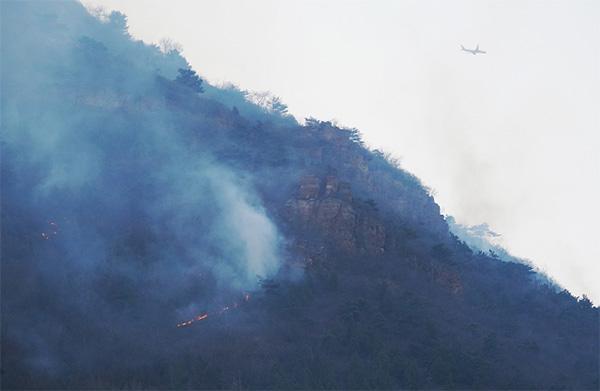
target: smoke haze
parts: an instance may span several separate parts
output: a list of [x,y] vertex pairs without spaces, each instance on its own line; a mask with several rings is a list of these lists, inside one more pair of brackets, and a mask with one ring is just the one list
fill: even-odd
[[[597,1],[508,2],[486,1],[327,1],[280,2],[276,1],[221,1],[217,3],[149,2],[97,0],[83,2],[126,11],[133,36],[154,43],[167,36],[180,43],[189,62],[211,81],[232,81],[250,90],[271,90],[289,105],[290,112],[298,117],[335,118],[345,125],[361,129],[368,144],[401,156],[403,165],[435,190],[436,198],[445,214],[455,216],[458,222],[473,226],[485,222],[502,235],[502,244],[518,256],[529,259],[573,292],[590,296],[596,302],[600,301],[598,260],[600,247],[595,244],[596,222],[600,219],[598,174],[599,122],[597,107],[600,97],[600,33],[596,22],[600,15],[600,7]],[[475,56],[460,51],[460,45],[471,48],[478,44],[488,54]]]
[[[126,365],[134,350],[164,349],[164,334],[158,347],[147,347],[147,339],[171,330],[175,324],[216,303],[257,287],[257,276],[271,276],[279,270],[281,236],[256,195],[251,174],[218,163],[207,144],[190,145],[185,141],[185,120],[169,109],[163,93],[165,83],[174,78],[178,68],[187,68],[186,60],[174,53],[162,55],[157,49],[127,40],[123,16],[115,13],[102,25],[76,3],[32,2],[2,2],[2,191],[3,275],[11,278],[3,281],[3,340],[18,342],[19,349],[11,359],[54,374],[76,366],[84,368],[109,356],[114,365]],[[132,346],[132,353],[115,352],[127,345]]]

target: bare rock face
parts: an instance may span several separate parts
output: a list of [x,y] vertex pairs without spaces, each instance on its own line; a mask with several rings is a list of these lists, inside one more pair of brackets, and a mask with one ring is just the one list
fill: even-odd
[[319,195],[320,189],[320,182],[319,178],[313,175],[307,175],[302,178],[299,185],[297,198],[304,200],[312,200],[316,199]]
[[351,253],[363,253],[375,255],[384,253],[385,242],[385,230],[374,211],[367,212],[356,207],[350,184],[340,181],[337,177],[332,175],[322,178],[312,175],[301,177],[295,197],[287,201],[285,208],[286,219],[293,225],[309,231],[318,232],[332,244],[342,250]]
[[325,196],[334,196],[337,192],[339,188],[339,182],[335,176],[329,176],[328,175],[325,181]]

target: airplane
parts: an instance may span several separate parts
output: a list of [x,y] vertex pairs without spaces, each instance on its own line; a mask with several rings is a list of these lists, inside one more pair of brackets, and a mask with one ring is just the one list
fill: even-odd
[[486,52],[479,49],[479,45],[477,45],[475,49],[467,49],[463,46],[461,44],[461,49],[466,52],[468,52],[474,55],[481,53],[482,54],[486,54]]

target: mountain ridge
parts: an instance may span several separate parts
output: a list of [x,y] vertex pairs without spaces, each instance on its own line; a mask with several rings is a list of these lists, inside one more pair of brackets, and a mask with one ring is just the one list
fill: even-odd
[[[474,251],[452,233],[428,189],[383,153],[366,149],[357,131],[312,118],[299,125],[280,102],[266,109],[247,100],[240,89],[184,83],[178,77],[179,69],[191,70],[184,57],[130,40],[124,15],[115,12],[102,24],[76,2],[47,3],[2,2],[2,385],[9,388],[491,388],[511,389],[598,388],[598,308],[543,281],[532,281],[535,272],[526,264],[503,262],[492,254]],[[179,328],[188,318],[197,320]]]

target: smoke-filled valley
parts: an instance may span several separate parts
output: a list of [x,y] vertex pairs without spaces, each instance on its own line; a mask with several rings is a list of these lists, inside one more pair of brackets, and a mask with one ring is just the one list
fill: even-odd
[[584,297],[578,299],[506,253],[498,254],[444,217],[427,188],[384,153],[366,148],[357,129],[346,129],[312,118],[300,125],[277,98],[251,99],[237,87],[214,87],[203,81],[177,51],[143,44],[128,35],[125,15],[114,13],[104,22],[92,16],[77,2],[30,2],[2,1],[2,160],[1,175],[2,249],[1,299],[2,387],[10,389],[161,388],[241,388],[286,389],[411,388],[598,389],[599,311]]

